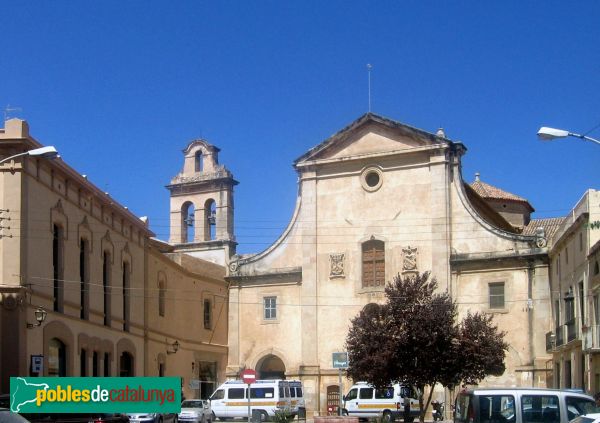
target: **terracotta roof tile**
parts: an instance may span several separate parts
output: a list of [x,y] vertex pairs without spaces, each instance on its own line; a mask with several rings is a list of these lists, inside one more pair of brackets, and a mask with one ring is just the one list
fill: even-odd
[[482,198],[487,199],[499,199],[516,201],[523,202],[528,202],[525,198],[521,197],[498,188],[486,183],[479,180],[477,180],[470,185]]
[[557,231],[565,218],[563,217],[558,217],[554,218],[550,218],[532,219],[528,224],[523,230],[523,235],[535,235],[536,228],[543,228],[545,232],[546,239],[550,240],[554,235]]

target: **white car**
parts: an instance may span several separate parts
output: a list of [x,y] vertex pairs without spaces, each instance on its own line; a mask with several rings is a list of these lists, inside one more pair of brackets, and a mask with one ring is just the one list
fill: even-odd
[[600,413],[588,413],[590,414],[581,415],[573,419],[570,423],[600,423]]
[[208,400],[196,399],[191,399],[187,400],[184,400],[181,405],[181,411],[178,415],[178,420],[181,422],[208,423],[210,423],[212,419],[211,413],[210,404]]

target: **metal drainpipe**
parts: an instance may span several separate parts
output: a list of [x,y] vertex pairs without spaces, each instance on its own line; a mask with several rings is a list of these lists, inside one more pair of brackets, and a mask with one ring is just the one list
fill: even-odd
[[527,271],[528,277],[528,300],[527,305],[528,327],[528,338],[530,339],[529,346],[529,360],[532,365],[532,387],[536,386],[535,385],[535,354],[533,338],[534,334],[534,325],[533,314],[534,312],[533,303],[531,303],[531,309],[529,300],[532,300],[533,283],[533,279],[535,275],[535,267],[533,261],[528,261],[528,267]]

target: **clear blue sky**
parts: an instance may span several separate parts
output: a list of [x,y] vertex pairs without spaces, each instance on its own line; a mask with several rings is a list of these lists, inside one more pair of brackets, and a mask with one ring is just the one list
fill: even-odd
[[[44,144],[57,146],[65,161],[139,216],[147,215],[158,238],[167,239],[169,196],[164,186],[182,169],[182,149],[194,138],[203,137],[222,149],[220,159],[241,183],[236,189],[236,230],[241,252],[257,252],[267,247],[282,231],[292,214],[297,189],[291,161],[367,111],[367,62],[372,64],[372,111],[431,132],[443,125],[449,138],[462,141],[469,149],[463,163],[465,179],[470,182],[479,170],[482,180],[529,199],[539,217],[566,215],[587,188],[600,188],[600,146],[573,139],[542,144],[534,134],[542,124],[584,133],[600,123],[600,2],[596,1],[362,1],[70,1],[1,1],[0,106],[19,106],[23,111],[11,115],[28,120],[33,136]],[[600,138],[600,128],[589,134]]]

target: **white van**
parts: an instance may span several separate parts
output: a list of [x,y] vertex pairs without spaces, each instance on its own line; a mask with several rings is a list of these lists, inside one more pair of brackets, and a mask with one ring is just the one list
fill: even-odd
[[487,389],[480,389],[465,390],[459,393],[455,401],[454,422],[459,423],[567,423],[580,415],[590,413],[596,410],[593,398],[583,393],[570,390],[524,388],[507,388]]
[[[288,382],[283,380],[258,380],[250,385],[250,398],[251,414],[255,409],[260,415],[261,421],[265,421],[274,416],[276,411],[284,411],[291,413],[290,387]],[[247,384],[240,380],[231,380],[220,385],[210,398],[213,422],[217,418],[221,419],[248,418],[248,407]]]
[[408,396],[410,403],[410,413],[409,422],[419,415],[419,404],[411,387],[398,384],[381,389],[377,389],[371,385],[365,382],[359,382],[351,387],[347,394],[343,398],[344,402],[343,415],[353,416],[361,418],[370,418],[379,417],[388,422],[404,418],[404,398]]
[[305,416],[305,401],[303,393],[303,386],[301,381],[297,380],[289,380],[291,405],[291,412],[293,416],[301,415]]

